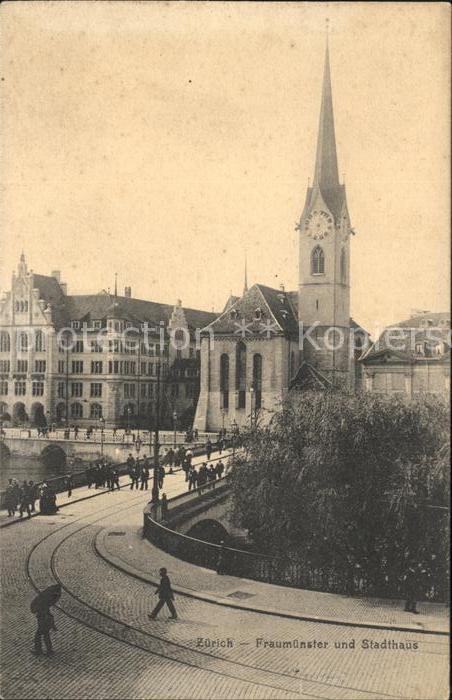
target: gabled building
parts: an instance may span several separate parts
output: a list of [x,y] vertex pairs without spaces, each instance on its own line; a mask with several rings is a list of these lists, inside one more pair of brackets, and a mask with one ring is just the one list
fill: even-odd
[[162,425],[183,427],[180,421],[193,414],[199,389],[199,352],[196,347],[197,332],[216,318],[216,314],[194,309],[184,309],[180,301],[175,306],[132,298],[130,287],[126,287],[124,296],[105,292],[87,295],[69,295],[58,270],[47,276],[29,272],[22,254],[17,273],[13,273],[11,287],[0,303],[0,417],[17,424],[28,423],[40,425],[51,422],[91,425],[102,418],[107,426],[149,426],[154,422],[159,385],[160,413]]
[[363,385],[365,390],[384,395],[396,395],[412,397],[427,393],[449,395],[450,389],[450,362],[451,322],[450,313],[433,313],[427,312],[386,328],[378,339],[363,355],[360,362],[363,368]]

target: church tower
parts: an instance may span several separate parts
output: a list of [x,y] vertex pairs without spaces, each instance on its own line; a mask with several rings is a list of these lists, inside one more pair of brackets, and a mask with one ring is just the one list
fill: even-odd
[[299,234],[299,317],[305,336],[303,343],[304,360],[318,369],[336,386],[349,386],[350,280],[350,236],[352,232],[347,208],[345,186],[339,182],[334,122],[328,42],[326,51],[314,178],[312,186],[308,187],[304,209],[297,227]]

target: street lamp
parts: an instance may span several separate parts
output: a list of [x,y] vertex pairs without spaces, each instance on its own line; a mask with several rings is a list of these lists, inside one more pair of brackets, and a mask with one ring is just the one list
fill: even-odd
[[173,413],[173,422],[174,440],[173,438],[174,446],[174,450],[176,447],[176,438],[177,420],[177,413],[175,410]]
[[99,421],[101,433],[101,458],[103,458],[103,446],[104,430],[105,420],[102,416],[101,418],[100,416]]
[[225,408],[223,408],[221,409],[222,419],[222,434],[224,437],[225,421],[225,415],[226,411]]
[[235,438],[237,433],[238,425],[235,419],[234,420],[231,425],[232,431],[232,445],[233,453],[232,458],[234,464],[235,456]]
[[159,473],[160,469],[159,458],[159,425],[160,403],[160,374],[161,366],[159,361],[156,366],[157,376],[157,386],[156,409],[154,437],[154,455],[153,478],[152,494],[151,499],[152,503],[158,503],[159,499]]
[[255,390],[254,386],[250,386],[250,405],[251,409],[250,416],[250,426],[252,429],[253,425],[254,408],[255,402]]

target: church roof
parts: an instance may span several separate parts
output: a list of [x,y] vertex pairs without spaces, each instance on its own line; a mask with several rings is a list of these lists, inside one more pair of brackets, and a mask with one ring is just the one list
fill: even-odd
[[249,335],[259,335],[264,338],[274,334],[287,334],[298,338],[298,325],[296,312],[289,294],[279,289],[275,289],[261,284],[255,284],[240,298],[235,301],[231,306],[227,306],[221,315],[207,327],[217,333],[247,337]]
[[294,378],[290,383],[289,390],[297,389],[299,390],[320,389],[333,389],[333,383],[312,365],[304,361],[300,366]]

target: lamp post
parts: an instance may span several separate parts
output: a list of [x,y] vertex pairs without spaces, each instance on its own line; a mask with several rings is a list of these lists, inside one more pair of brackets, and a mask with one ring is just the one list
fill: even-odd
[[105,420],[102,416],[101,418],[100,416],[99,421],[101,433],[101,458],[103,458],[103,446],[104,430]]
[[152,495],[151,499],[152,503],[158,503],[159,499],[159,472],[160,468],[159,459],[159,425],[160,403],[160,374],[161,366],[159,361],[156,366],[157,374],[157,386],[156,409],[154,437],[154,457],[153,478]]
[[254,412],[255,398],[255,390],[254,386],[250,386],[250,406],[251,410],[250,415],[250,426],[252,429],[253,425]]
[[173,413],[173,429],[174,433],[173,436],[174,450],[176,447],[176,440],[177,420],[177,413],[175,410]]
[[223,408],[221,409],[222,419],[222,434],[224,437],[225,421],[225,412],[226,414],[225,408]]
[[130,430],[130,421],[131,407],[128,405],[127,404],[125,411],[126,409],[126,418],[127,432],[131,431]]
[[238,425],[235,419],[234,420],[231,425],[232,431],[232,447],[233,453],[232,458],[234,464],[235,458],[235,441]]

